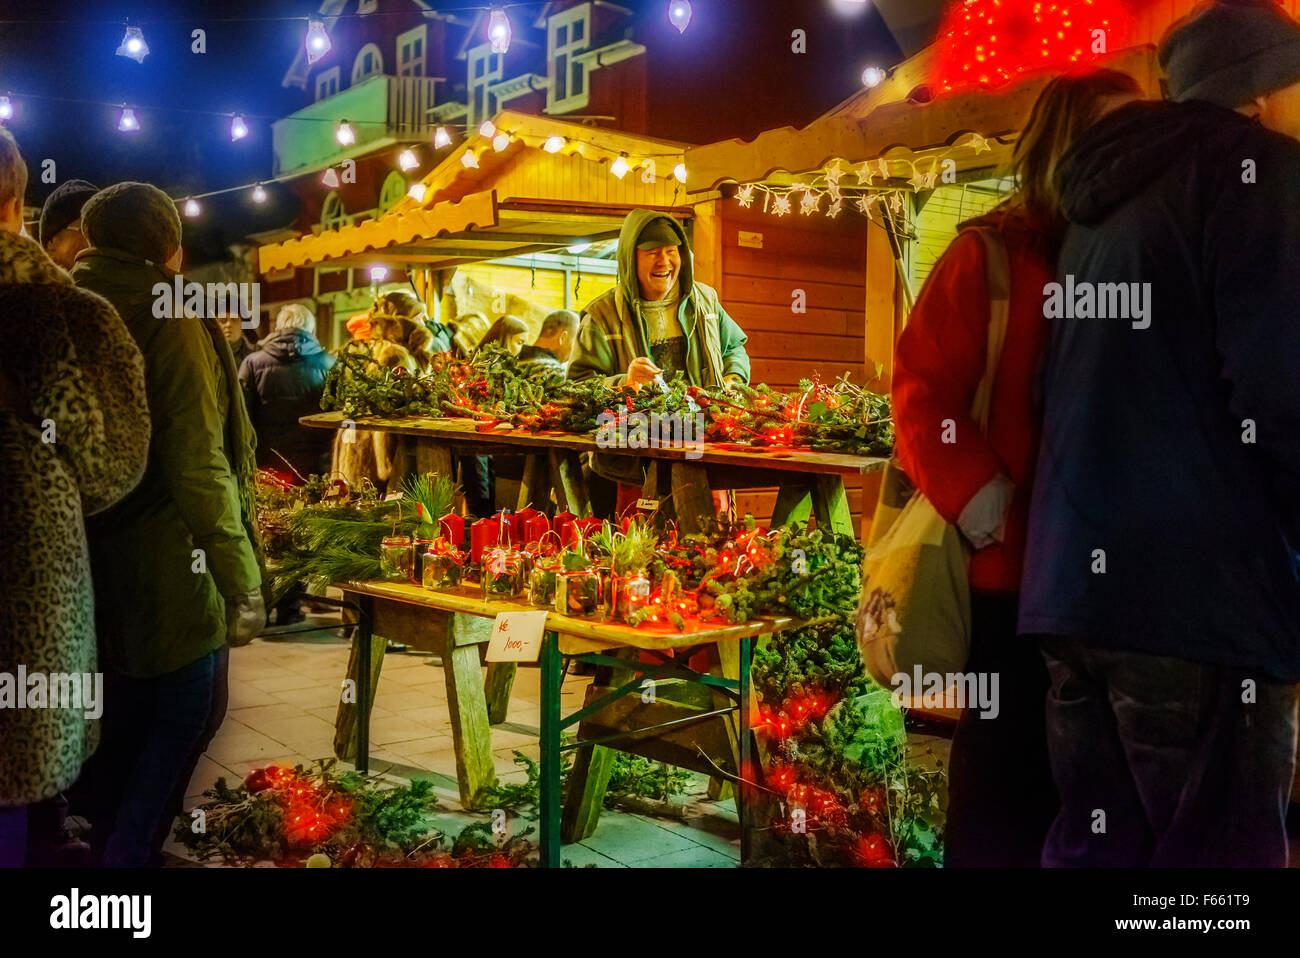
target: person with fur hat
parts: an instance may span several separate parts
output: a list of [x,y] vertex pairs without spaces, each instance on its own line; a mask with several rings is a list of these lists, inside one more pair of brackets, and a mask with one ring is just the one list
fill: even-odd
[[81,212],[85,202],[98,191],[97,187],[84,180],[75,179],[66,181],[54,189],[46,199],[40,215],[38,229],[38,242],[56,264],[66,270],[71,269],[77,254],[87,246],[81,224]]
[[[1043,430],[1031,505],[1019,618],[1020,633],[1039,636],[1052,681],[1047,704],[1048,745],[1062,806],[1047,838],[1042,862],[1056,866],[1286,866],[1288,851],[1285,817],[1294,773],[1300,652],[1300,274],[1294,265],[1300,242],[1300,144],[1295,141],[1300,74],[1300,27],[1270,3],[1216,3],[1202,7],[1166,35],[1159,49],[1173,103],[1141,101],[1114,110],[1080,138],[1056,168],[1062,211],[1069,222],[1057,267],[1058,301],[1045,303],[1051,328],[1042,376]],[[1094,829],[1096,808],[1106,810],[1107,829]]]
[[175,810],[175,792],[197,760],[194,750],[219,726],[225,698],[225,646],[249,642],[266,622],[253,522],[254,438],[230,351],[216,322],[209,318],[183,315],[161,319],[155,307],[155,285],[171,286],[181,261],[182,226],[173,199],[150,184],[127,182],[108,187],[87,201],[81,215],[89,247],[77,257],[71,276],[78,286],[104,297],[116,307],[144,355],[149,407],[155,428],[145,478],[130,496],[93,520],[89,532],[107,690],[103,746],[93,761],[96,841],[107,865],[137,867],[158,862],[166,826]]

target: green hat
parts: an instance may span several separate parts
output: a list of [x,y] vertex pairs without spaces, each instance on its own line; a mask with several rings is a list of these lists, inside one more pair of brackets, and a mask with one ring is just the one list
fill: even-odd
[[684,240],[674,227],[673,223],[668,217],[656,217],[643,228],[638,237],[636,247],[640,250],[651,250],[671,246],[680,246]]

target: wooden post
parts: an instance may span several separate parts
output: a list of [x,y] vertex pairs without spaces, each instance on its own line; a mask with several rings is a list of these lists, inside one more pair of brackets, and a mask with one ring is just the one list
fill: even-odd
[[495,783],[496,777],[493,759],[486,697],[477,641],[473,636],[461,636],[457,616],[451,616],[446,646],[442,657],[444,669],[461,801],[463,806],[473,808],[482,789]]
[[557,464],[561,482],[569,511],[580,517],[591,516],[591,504],[582,474],[580,454],[569,450],[557,451]]
[[[336,729],[333,746],[335,756],[341,760],[352,761],[358,757],[358,711],[363,695],[373,705],[386,646],[385,640],[371,636],[373,604],[363,597],[345,591],[345,599],[358,602],[363,617],[354,631],[346,678],[352,682],[355,698],[351,703],[341,698],[336,717]],[[362,663],[361,650],[368,644],[369,650],[368,684],[362,684],[366,670]]]
[[[614,758],[614,750],[597,745],[577,749],[574,764],[570,772],[561,825],[562,840],[566,843],[579,842],[593,833],[599,820]],[[616,669],[601,667],[597,670],[596,681],[604,686],[615,687],[623,685],[634,677],[632,669]],[[640,658],[637,650],[624,648],[611,652],[616,657],[634,664]]]
[[517,674],[517,663],[501,661],[488,663],[484,685],[489,725],[495,725],[506,721],[512,687]]
[[700,463],[672,462],[671,492],[680,532],[684,535],[702,532],[709,520],[716,518],[716,511],[708,480],[707,467]]

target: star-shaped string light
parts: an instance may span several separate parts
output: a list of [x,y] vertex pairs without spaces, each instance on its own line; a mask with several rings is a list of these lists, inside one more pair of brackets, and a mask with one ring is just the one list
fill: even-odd
[[809,215],[818,211],[820,202],[820,196],[811,190],[805,190],[801,199],[800,212],[803,215]]
[[773,199],[772,210],[773,214],[779,217],[791,213],[791,202],[789,194],[774,194]]
[[746,184],[737,192],[736,197],[742,208],[750,208],[754,197],[754,184]]

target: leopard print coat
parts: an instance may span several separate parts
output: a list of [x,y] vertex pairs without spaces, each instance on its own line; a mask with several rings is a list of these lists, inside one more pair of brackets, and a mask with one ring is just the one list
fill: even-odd
[[[145,468],[150,432],[142,356],[126,327],[106,299],[78,289],[33,240],[0,231],[0,338],[8,345],[0,354],[0,600],[0,684],[9,677],[11,693],[20,666],[32,673],[95,673],[97,664],[93,590],[83,518],[115,503],[139,482]],[[29,804],[52,796],[71,785],[98,742],[97,721],[86,718],[85,709],[8,707],[0,687],[0,806]]]

